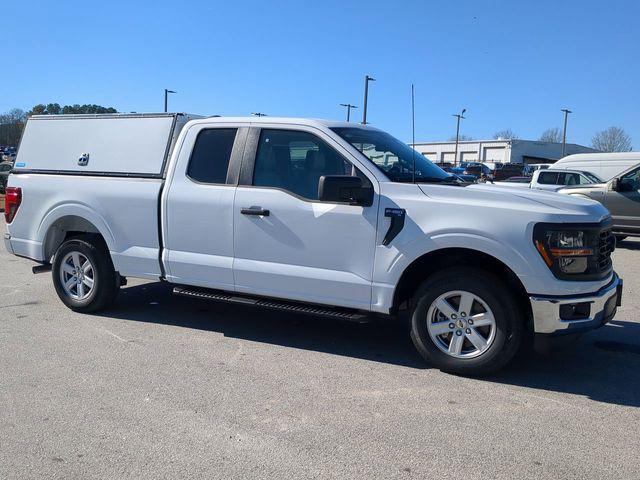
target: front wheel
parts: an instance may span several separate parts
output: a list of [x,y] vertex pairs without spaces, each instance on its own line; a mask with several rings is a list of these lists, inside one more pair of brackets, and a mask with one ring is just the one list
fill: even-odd
[[80,312],[94,312],[108,307],[115,299],[119,290],[119,277],[113,266],[108,250],[100,238],[96,236],[87,235],[65,241],[56,252],[52,269],[53,283],[59,297],[68,308]]
[[427,361],[443,371],[466,375],[484,375],[504,367],[516,354],[523,340],[525,331],[523,315],[509,288],[495,275],[476,268],[451,268],[432,275],[419,287],[412,302],[414,306],[411,319],[411,337],[417,349]]

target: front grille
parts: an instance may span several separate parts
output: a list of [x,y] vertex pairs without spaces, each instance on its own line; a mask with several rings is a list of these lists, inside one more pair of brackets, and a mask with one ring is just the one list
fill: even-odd
[[610,270],[612,266],[611,255],[615,247],[615,237],[610,228],[601,231],[598,236],[598,242],[596,247],[595,264],[597,272],[605,272]]

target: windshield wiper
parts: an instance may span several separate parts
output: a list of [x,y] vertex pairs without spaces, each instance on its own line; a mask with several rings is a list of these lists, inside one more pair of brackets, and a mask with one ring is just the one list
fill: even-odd
[[456,177],[454,175],[442,178],[438,177],[425,177],[416,179],[416,183],[442,183],[449,184],[458,186],[463,183]]

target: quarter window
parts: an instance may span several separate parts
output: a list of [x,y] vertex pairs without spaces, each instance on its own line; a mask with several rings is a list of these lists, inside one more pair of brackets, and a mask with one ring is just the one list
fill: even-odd
[[222,184],[226,183],[227,172],[237,129],[224,129],[208,129],[202,130],[198,135],[191,156],[187,171],[187,175],[194,180],[203,183],[218,184]]
[[262,129],[255,161],[253,185],[258,186],[280,188],[302,197],[313,200],[318,200],[318,184],[321,176],[330,175],[358,175],[367,183],[366,177],[359,172],[345,159],[321,139],[307,132],[288,130]]
[[538,183],[542,184],[553,185],[557,184],[558,174],[559,173],[551,172],[541,172],[539,175],[538,179]]

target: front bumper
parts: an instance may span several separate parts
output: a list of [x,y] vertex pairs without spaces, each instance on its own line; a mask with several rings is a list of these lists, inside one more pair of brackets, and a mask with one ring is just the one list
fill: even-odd
[[[552,334],[577,333],[600,327],[612,319],[616,313],[617,307],[621,305],[622,289],[623,281],[614,272],[613,279],[609,284],[593,294],[576,296],[562,297],[530,296],[530,300],[533,314],[534,332],[540,334]],[[578,305],[583,309],[589,310],[582,316],[571,316],[569,320],[563,313]]]

